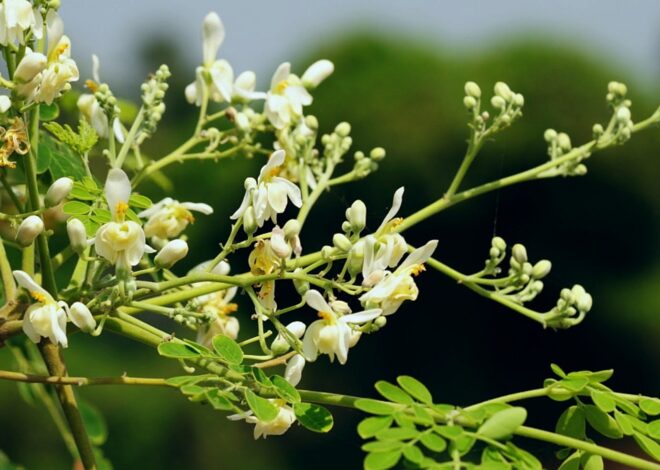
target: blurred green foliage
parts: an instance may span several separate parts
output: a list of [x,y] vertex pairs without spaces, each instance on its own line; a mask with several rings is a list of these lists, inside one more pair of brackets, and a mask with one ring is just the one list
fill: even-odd
[[[420,300],[403,308],[378,335],[363,338],[346,366],[329,365],[324,358],[306,369],[302,387],[371,396],[374,381],[410,373],[427,384],[442,402],[461,404],[540,385],[552,360],[571,370],[615,367],[615,388],[653,394],[660,387],[659,321],[660,245],[659,132],[655,130],[634,137],[626,146],[589,159],[586,177],[545,181],[507,189],[455,207],[409,231],[411,243],[439,238],[438,258],[466,272],[479,270],[495,232],[511,243],[525,242],[533,259],[550,258],[555,266],[541,299],[549,308],[560,288],[581,281],[594,296],[596,305],[585,322],[571,331],[544,331],[510,311],[476,296],[431,271],[420,277]],[[660,90],[640,90],[630,73],[570,48],[549,47],[543,40],[520,39],[478,56],[459,57],[417,42],[358,34],[311,52],[308,60],[294,61],[297,72],[319,56],[334,60],[337,72],[316,91],[311,113],[317,115],[325,132],[344,119],[352,124],[356,150],[384,146],[389,154],[377,173],[364,181],[328,193],[311,216],[303,238],[306,252],[327,243],[340,226],[344,209],[358,196],[368,203],[370,222],[375,225],[385,213],[394,189],[406,185],[403,214],[409,213],[439,197],[447,187],[463,155],[467,131],[462,99],[464,81],[477,80],[486,95],[496,81],[503,80],[526,97],[525,117],[484,149],[464,184],[471,185],[504,176],[546,160],[543,132],[549,126],[569,133],[575,144],[590,138],[592,124],[609,118],[604,97],[610,79],[629,83],[635,119],[645,117],[660,103]],[[105,452],[118,468],[225,468],[258,469],[357,468],[361,459],[360,442],[354,430],[360,415],[338,410],[335,429],[325,437],[296,428],[283,437],[252,443],[251,426],[229,422],[219,413],[185,401],[175,391],[150,389],[101,387],[80,390],[81,395],[104,411],[110,430]],[[229,231],[228,216],[240,202],[243,178],[254,173],[261,162],[237,160],[170,168],[175,190],[170,194],[153,185],[140,190],[155,199],[174,194],[180,201],[206,201],[216,208],[214,216],[202,217],[187,231],[192,249],[184,269],[212,256]],[[45,413],[22,403],[13,384],[0,383],[1,410],[0,447],[14,460],[31,468],[70,469],[66,452]],[[96,339],[75,335],[66,355],[71,373],[94,376],[123,374],[153,376],[179,375],[181,371],[149,349],[109,335]],[[170,46],[152,47],[148,58],[170,64],[176,78],[167,100],[170,113],[146,153],[158,158],[186,137],[194,123],[195,110],[184,103],[182,89],[193,73]],[[552,426],[560,408],[551,403],[531,409],[533,425]],[[537,449],[550,467],[555,466],[551,450]],[[0,350],[0,367],[11,367],[7,353]],[[246,330],[250,310],[239,312]],[[161,321],[162,328],[172,331],[173,325]]]

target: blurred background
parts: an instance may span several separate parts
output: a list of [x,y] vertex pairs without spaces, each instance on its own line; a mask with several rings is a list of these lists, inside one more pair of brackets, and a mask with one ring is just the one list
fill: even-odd
[[[438,198],[445,191],[464,153],[467,130],[462,98],[464,81],[477,81],[488,97],[494,83],[501,79],[526,98],[524,119],[485,148],[464,183],[466,187],[520,171],[547,159],[542,133],[548,126],[568,133],[576,144],[590,139],[592,125],[609,117],[604,97],[608,80],[624,81],[629,87],[635,121],[648,116],[660,103],[660,3],[655,0],[555,2],[501,0],[497,2],[412,0],[308,2],[297,0],[271,2],[63,0],[62,15],[84,78],[89,76],[93,51],[101,57],[101,75],[121,97],[138,100],[140,80],[164,62],[174,72],[166,102],[170,112],[147,151],[153,158],[166,153],[189,135],[197,111],[183,100],[183,87],[194,79],[194,68],[201,58],[200,23],[209,10],[219,11],[228,33],[220,53],[239,72],[248,68],[257,72],[263,90],[278,63],[289,60],[298,74],[319,57],[333,60],[336,73],[314,93],[315,101],[306,114],[316,114],[325,133],[342,120],[351,122],[356,151],[383,145],[389,153],[377,173],[362,182],[341,187],[323,197],[305,229],[304,246],[309,252],[327,243],[341,225],[344,211],[356,197],[367,202],[371,227],[376,227],[389,207],[393,190],[402,185],[407,187],[402,214],[408,214]],[[373,382],[409,373],[428,385],[438,402],[464,405],[503,394],[540,386],[554,361],[567,370],[615,368],[610,385],[616,390],[658,395],[660,391],[660,133],[657,128],[635,136],[626,146],[601,153],[588,162],[589,173],[585,177],[550,180],[513,187],[461,204],[418,226],[405,235],[414,245],[435,237],[441,241],[435,256],[465,273],[480,270],[494,234],[526,245],[532,259],[550,258],[554,268],[536,305],[540,311],[552,307],[560,289],[581,282],[594,297],[594,307],[584,324],[567,331],[545,331],[521,316],[474,294],[432,270],[419,277],[420,300],[406,304],[377,335],[363,337],[346,365],[330,364],[324,357],[306,369],[301,387],[357,395],[373,395]],[[251,426],[228,422],[222,414],[188,402],[172,390],[103,387],[81,389],[80,396],[96,405],[106,417],[109,435],[104,451],[116,468],[303,469],[361,468],[362,453],[355,427],[361,416],[354,411],[336,410],[334,431],[323,437],[296,427],[284,436],[253,442]],[[262,161],[238,159],[169,169],[177,200],[209,202],[217,211],[187,230],[193,250],[180,272],[214,255],[229,231],[228,217],[241,201],[243,178],[255,174]],[[0,382],[0,447],[13,461],[35,469],[70,469],[70,460],[46,412],[22,402],[15,385]],[[161,360],[154,351],[109,334],[97,339],[76,335],[67,356],[71,375],[171,376],[183,373],[175,362]],[[552,428],[565,403],[531,402],[530,424]],[[548,468],[558,467],[551,448],[529,443]],[[147,185],[140,189],[155,200],[171,194]],[[240,297],[243,331],[250,332],[247,303]],[[0,349],[0,366],[12,367],[8,353]],[[616,442],[611,445],[627,449],[630,443]],[[174,331],[174,325],[161,322],[160,327]]]

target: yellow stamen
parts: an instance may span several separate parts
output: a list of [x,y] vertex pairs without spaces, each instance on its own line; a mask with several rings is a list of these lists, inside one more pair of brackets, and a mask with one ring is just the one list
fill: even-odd
[[319,311],[318,314],[318,316],[324,320],[329,321],[333,320],[334,319],[334,315],[330,312],[323,311]]
[[87,79],[85,83],[86,88],[87,88],[93,93],[95,93],[98,89],[98,84],[92,80]]
[[235,303],[230,303],[220,308],[220,313],[223,315],[227,315],[236,312],[238,309],[238,305]]
[[36,301],[41,303],[45,303],[46,299],[46,296],[42,293],[35,291],[30,291],[30,296]]
[[279,82],[274,88],[275,93],[280,94],[282,94],[286,89],[289,85],[288,81],[287,80],[283,80]]
[[411,273],[413,276],[417,276],[421,273],[425,271],[426,269],[424,264],[419,264],[411,268]]
[[193,215],[190,211],[186,209],[181,207],[178,207],[174,209],[175,218],[180,219],[186,220],[188,222],[192,224],[196,221]]
[[115,209],[116,217],[119,221],[123,221],[127,212],[129,208],[128,204],[125,202],[121,201],[116,205]]

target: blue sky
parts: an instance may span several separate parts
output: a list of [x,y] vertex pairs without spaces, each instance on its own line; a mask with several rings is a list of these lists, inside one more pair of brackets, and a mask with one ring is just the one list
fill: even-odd
[[[331,1],[293,0],[258,1],[250,0],[62,0],[62,10],[67,32],[73,40],[73,53],[85,75],[89,73],[91,53],[96,52],[101,58],[103,79],[124,88],[132,80],[137,88],[140,77],[130,71],[138,59],[137,44],[152,31],[166,31],[184,49],[189,48],[191,67],[201,58],[200,23],[206,13],[212,9],[220,13],[227,30],[227,37],[220,54],[232,63],[235,70],[251,69],[262,75],[269,75],[277,63],[294,58],[311,44],[316,44],[352,27],[371,27],[393,36],[400,34],[421,38],[442,47],[470,52],[488,48],[493,42],[529,32],[538,33],[560,43],[577,43],[603,57],[612,57],[615,66],[631,69],[647,84],[657,83],[660,76],[660,0],[483,0],[446,1],[438,0],[335,0]],[[294,64],[294,70],[302,70],[306,64]]]

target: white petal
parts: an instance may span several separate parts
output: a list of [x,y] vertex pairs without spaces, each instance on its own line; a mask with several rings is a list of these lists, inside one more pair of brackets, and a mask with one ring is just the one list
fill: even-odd
[[319,312],[328,312],[332,313],[334,311],[332,309],[323,297],[319,291],[311,289],[305,293],[304,298],[305,302],[311,307]]
[[148,218],[154,215],[162,210],[167,206],[174,202],[173,198],[167,197],[154,204],[150,207],[138,213],[137,216],[141,218]]
[[288,189],[286,185],[279,184],[279,183],[274,182],[267,184],[267,192],[268,202],[270,206],[276,214],[282,213],[286,208],[287,203],[288,199]]
[[421,247],[413,251],[403,262],[397,269],[396,272],[405,270],[405,269],[421,264],[425,262],[431,257],[437,246],[439,240],[431,240]]
[[210,65],[214,60],[221,45],[224,40],[225,34],[225,28],[219,16],[215,12],[211,12],[205,16],[203,23],[203,60],[205,65]]
[[395,217],[399,210],[401,206],[404,192],[404,187],[400,187],[395,191],[393,199],[392,206],[380,226],[376,232],[381,231],[388,222]]
[[213,213],[213,209],[210,205],[203,203],[199,203],[185,202],[180,205],[189,210],[199,212],[205,215],[209,215]]
[[382,311],[381,309],[371,309],[343,316],[339,320],[346,323],[360,324],[365,323],[374,319],[381,315]]
[[127,205],[131,192],[131,184],[129,179],[125,172],[119,168],[111,168],[108,174],[105,185],[105,194],[108,205],[114,220],[116,213],[116,208],[119,203],[126,203]]
[[21,270],[13,270],[13,275],[16,280],[20,286],[29,292],[35,292],[44,296],[49,300],[53,302],[53,299],[49,292],[40,286],[31,278],[29,274]]
[[284,150],[277,150],[271,154],[268,160],[261,170],[259,176],[259,180],[260,182],[270,174],[275,169],[283,164],[285,159],[285,154]]
[[307,361],[313,362],[317,359],[318,355],[318,349],[315,343],[315,338],[317,335],[319,330],[324,326],[324,322],[321,320],[317,320],[310,325],[307,329],[306,333],[303,339],[302,351]]
[[47,27],[47,33],[49,48],[49,54],[54,46],[56,46],[63,34],[64,25],[62,20],[55,10],[51,9],[48,13],[46,17]]
[[118,142],[123,144],[125,140],[124,131],[123,127],[118,117],[113,120],[113,132]]
[[35,330],[30,319],[30,316],[26,314],[23,319],[22,323],[22,327],[23,331],[28,337],[31,341],[35,343],[40,343],[41,337]]
[[288,79],[290,74],[290,62],[285,62],[280,64],[276,70],[272,78],[271,83],[271,90],[275,88],[281,82]]
[[235,220],[242,216],[247,209],[250,205],[251,199],[251,192],[250,190],[246,190],[246,192],[244,196],[240,206],[239,207],[230,217],[230,219]]
[[100,62],[98,57],[96,54],[92,54],[92,76],[95,82],[99,83],[101,82],[100,77]]
[[309,66],[302,76],[301,79],[303,83],[306,87],[313,88],[317,87],[320,83],[333,73],[334,69],[334,65],[331,61],[323,59],[316,62]]
[[274,177],[273,182],[286,186],[288,196],[294,206],[298,207],[302,207],[302,199],[301,192],[298,186],[290,181],[284,178],[280,177]]
[[284,377],[290,384],[294,386],[298,385],[300,381],[302,376],[302,372],[306,363],[305,359],[301,354],[297,354],[291,357],[287,363],[284,375]]
[[343,327],[340,327],[338,333],[338,340],[335,353],[336,352],[338,360],[343,366],[347,361],[348,352],[349,348],[349,338],[351,330],[343,324]]

